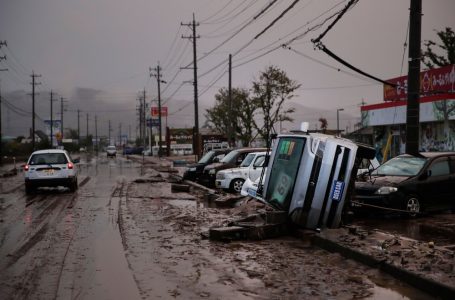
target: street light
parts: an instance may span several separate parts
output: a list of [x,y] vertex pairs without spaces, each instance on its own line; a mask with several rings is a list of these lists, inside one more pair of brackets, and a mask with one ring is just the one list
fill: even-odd
[[343,108],[339,108],[338,110],[337,108],[337,136],[340,136],[339,131],[339,113],[340,111],[344,111],[344,110]]

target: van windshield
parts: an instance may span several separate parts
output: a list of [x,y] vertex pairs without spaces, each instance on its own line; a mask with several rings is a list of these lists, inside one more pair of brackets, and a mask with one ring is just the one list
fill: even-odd
[[278,208],[287,210],[290,204],[298,170],[299,168],[302,155],[306,140],[306,138],[286,137],[280,139],[271,167],[270,178],[265,196],[265,200],[273,205],[277,206]]

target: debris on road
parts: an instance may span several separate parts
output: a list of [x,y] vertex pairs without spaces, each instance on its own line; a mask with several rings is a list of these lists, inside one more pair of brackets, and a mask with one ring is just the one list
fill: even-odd
[[447,299],[452,299],[455,294],[455,252],[447,247],[439,247],[433,242],[422,242],[375,230],[362,230],[356,227],[349,227],[336,229],[328,229],[313,237],[313,242],[320,247],[333,252],[338,252],[347,257],[361,262],[372,267],[381,269],[405,282],[430,293],[438,289],[438,296]]

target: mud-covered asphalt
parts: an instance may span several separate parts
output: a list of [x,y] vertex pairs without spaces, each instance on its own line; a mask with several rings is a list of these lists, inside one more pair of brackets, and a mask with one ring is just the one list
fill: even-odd
[[188,193],[172,193],[171,186],[173,170],[167,161],[149,158],[142,164],[140,159],[133,160],[120,157],[109,159],[100,155],[98,159],[82,156],[79,175],[80,189],[72,194],[63,189],[39,190],[36,195],[28,196],[24,192],[22,175],[2,179],[0,187],[0,299],[262,299],[433,299],[432,295],[428,295],[376,270],[312,246],[306,237],[285,237],[261,241],[245,241],[226,243],[209,241],[200,235],[211,226],[221,225],[253,208],[239,207],[233,209],[211,208],[204,204],[201,192],[193,189]]

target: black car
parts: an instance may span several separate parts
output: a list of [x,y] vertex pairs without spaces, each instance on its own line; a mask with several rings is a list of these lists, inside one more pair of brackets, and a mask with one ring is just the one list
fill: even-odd
[[199,178],[198,182],[208,187],[215,187],[216,175],[218,171],[230,168],[237,167],[241,164],[243,160],[249,153],[266,151],[266,148],[242,148],[236,149],[231,151],[221,160],[208,165],[204,168],[203,172]]
[[425,211],[448,209],[455,209],[455,152],[423,152],[418,156],[414,156],[406,154],[400,155],[386,162],[373,171],[369,174],[364,175],[355,182],[355,192],[351,205],[354,210],[359,210],[363,211],[369,208],[389,208],[407,212],[412,216]]
[[206,153],[198,162],[194,164],[188,165],[188,169],[184,172],[183,179],[188,180],[197,181],[203,172],[204,167],[215,162],[219,162],[225,155],[231,151],[231,149],[215,149],[217,150],[212,150]]

